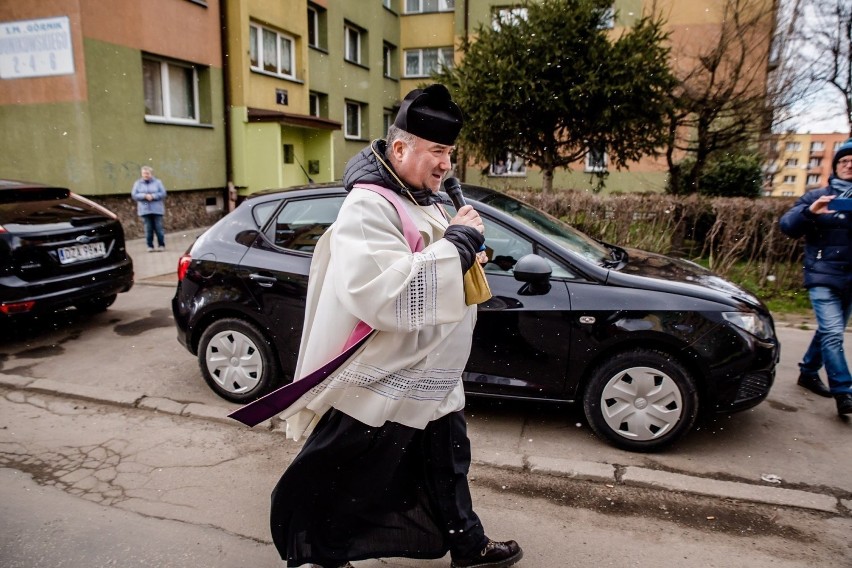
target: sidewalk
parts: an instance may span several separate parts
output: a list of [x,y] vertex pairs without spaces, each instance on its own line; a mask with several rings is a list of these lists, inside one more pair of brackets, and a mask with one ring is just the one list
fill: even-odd
[[133,261],[135,278],[136,283],[172,285],[176,284],[176,272],[179,259],[199,236],[205,231],[205,227],[169,233],[165,234],[166,244],[166,250],[162,252],[147,252],[147,246],[144,238],[131,239],[126,241],[126,248]]

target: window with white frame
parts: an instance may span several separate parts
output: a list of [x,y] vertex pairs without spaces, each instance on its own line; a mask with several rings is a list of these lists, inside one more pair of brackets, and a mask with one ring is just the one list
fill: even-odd
[[785,150],[789,152],[794,151],[798,151],[802,148],[800,142],[787,142],[785,146]]
[[250,24],[250,41],[249,52],[251,70],[260,71],[291,79],[295,79],[295,39],[285,34],[254,24]]
[[455,0],[405,0],[406,13],[410,14],[419,13],[442,12],[449,11],[453,11],[455,7]]
[[441,47],[439,48],[429,48],[405,50],[405,77],[427,77],[444,68],[449,68],[453,67],[453,47]]
[[519,21],[527,19],[527,8],[523,7],[505,7],[503,8],[494,8],[492,15],[492,26],[495,31],[499,31],[502,26],[509,26],[516,25]]
[[360,29],[350,24],[344,24],[344,60],[359,64],[362,62],[362,41],[363,31]]
[[790,184],[795,183],[796,179],[796,175],[788,175],[783,177],[783,183],[788,184]]
[[382,0],[383,5],[385,8],[392,9],[392,0]]
[[362,139],[362,134],[361,122],[362,118],[362,104],[354,101],[346,101],[345,105],[344,120],[345,126],[344,137],[350,139]]
[[198,76],[196,67],[192,65],[145,57],[143,61],[143,83],[146,119],[158,121],[181,123],[199,123]]
[[809,162],[809,168],[816,168],[821,167],[822,163],[822,159],[820,158],[811,158]]
[[820,182],[820,175],[818,174],[811,174],[807,176],[807,184],[810,185],[818,185]]
[[315,48],[323,49],[327,49],[327,11],[323,8],[317,5],[309,4],[307,9],[308,27],[308,45]]
[[605,151],[600,148],[592,148],[590,147],[586,153],[585,164],[585,172],[602,172],[607,170],[607,156]]
[[833,150],[836,152],[840,147],[843,143],[843,141],[836,141],[833,146]]
[[815,141],[811,143],[810,148],[812,152],[816,151],[820,151],[824,150],[824,142],[822,141]]
[[394,78],[394,62],[396,51],[396,47],[388,43],[383,43],[383,75],[390,78]]

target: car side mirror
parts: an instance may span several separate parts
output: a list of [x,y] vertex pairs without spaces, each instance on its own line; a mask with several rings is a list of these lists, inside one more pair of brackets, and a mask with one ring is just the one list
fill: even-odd
[[528,254],[519,259],[515,265],[513,270],[514,278],[519,281],[526,283],[518,293],[522,295],[539,295],[547,293],[551,289],[550,280],[552,273],[551,265],[543,257],[533,254]]
[[257,238],[259,233],[257,230],[252,229],[250,230],[245,230],[238,233],[235,238],[235,241],[242,245],[247,247],[251,247],[254,243]]

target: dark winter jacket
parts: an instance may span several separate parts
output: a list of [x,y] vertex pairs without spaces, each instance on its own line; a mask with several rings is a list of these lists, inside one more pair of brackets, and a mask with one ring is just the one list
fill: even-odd
[[814,215],[808,208],[820,197],[826,195],[840,196],[844,189],[849,189],[849,182],[843,182],[836,178],[831,178],[829,186],[824,188],[807,192],[781,217],[779,224],[783,233],[792,238],[805,237],[804,266],[804,284],[806,288],[825,286],[840,290],[848,289],[852,284],[852,212],[844,211]]
[[[410,197],[420,206],[428,206],[438,203],[446,203],[442,197],[427,189],[413,189],[408,187],[397,175],[385,157],[386,144],[384,140],[377,140],[350,159],[344,170],[343,182],[346,191],[350,191],[357,183],[378,185]],[[484,237],[474,228],[462,225],[452,225],[445,230],[444,238],[451,242],[458,250],[463,273],[475,263],[476,253],[484,242]]]

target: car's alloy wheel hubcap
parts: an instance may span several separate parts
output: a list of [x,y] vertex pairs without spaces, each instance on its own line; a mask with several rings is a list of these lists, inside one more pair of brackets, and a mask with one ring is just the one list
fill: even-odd
[[669,376],[657,369],[646,367],[634,367],[625,370],[612,377],[605,386],[601,395],[601,410],[603,418],[612,431],[623,437],[639,441],[653,440],[665,434],[675,427],[683,415],[683,403],[681,393],[675,381]]
[[237,394],[250,391],[256,387],[263,373],[263,363],[261,355],[257,347],[249,337],[237,331],[226,330],[216,334],[209,342],[206,351],[205,357],[207,368],[211,376],[223,390]]

